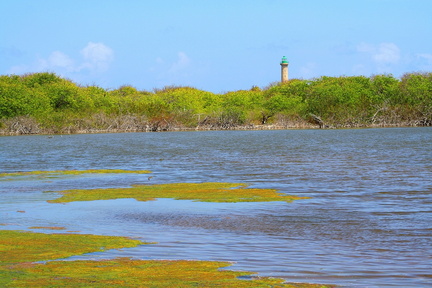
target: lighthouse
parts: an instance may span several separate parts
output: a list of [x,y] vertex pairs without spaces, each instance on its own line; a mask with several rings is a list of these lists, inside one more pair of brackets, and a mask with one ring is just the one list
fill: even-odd
[[281,82],[287,82],[288,80],[288,68],[289,62],[288,62],[286,57],[284,55],[280,63],[281,67]]

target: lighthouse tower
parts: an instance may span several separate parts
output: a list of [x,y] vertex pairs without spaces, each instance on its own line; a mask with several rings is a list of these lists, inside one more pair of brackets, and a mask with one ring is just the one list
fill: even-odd
[[284,56],[283,56],[280,64],[281,66],[281,82],[287,82],[288,80],[288,68],[289,62],[288,62],[286,57]]

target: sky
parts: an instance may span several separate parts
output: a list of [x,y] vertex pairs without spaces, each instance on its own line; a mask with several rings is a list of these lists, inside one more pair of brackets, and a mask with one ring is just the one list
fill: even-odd
[[289,78],[312,79],[324,76],[372,76],[378,74],[391,74],[398,78],[408,72],[432,72],[432,0],[224,0],[181,1],[167,0],[150,1],[133,0],[0,0],[0,75],[18,75],[37,72],[53,72],[80,85],[96,85],[106,89],[116,89],[124,85],[130,85],[140,90],[152,91],[168,85],[189,86],[216,93],[221,93],[246,89],[256,86],[263,88],[280,80],[280,62],[283,55],[289,60]]

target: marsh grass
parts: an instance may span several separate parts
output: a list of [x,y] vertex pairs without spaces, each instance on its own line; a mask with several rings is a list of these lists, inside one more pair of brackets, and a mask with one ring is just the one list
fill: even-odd
[[129,188],[88,189],[82,189],[59,191],[55,193],[59,193],[63,196],[54,200],[49,200],[50,203],[61,203],[77,201],[84,201],[105,200],[131,198],[141,201],[147,201],[154,200],[158,198],[170,198],[178,200],[190,200],[204,202],[221,202],[225,203],[244,202],[266,202],[277,201],[292,202],[293,200],[306,199],[306,197],[291,196],[281,193],[274,189],[248,188],[247,184],[237,183],[218,183],[211,182],[207,183],[182,183],[134,186]]

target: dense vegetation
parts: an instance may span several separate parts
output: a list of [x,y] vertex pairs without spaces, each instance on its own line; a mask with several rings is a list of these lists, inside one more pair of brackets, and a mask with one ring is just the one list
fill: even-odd
[[360,127],[383,126],[432,126],[432,73],[408,73],[399,79],[389,75],[341,77],[325,77],[309,80],[294,79],[284,83],[274,83],[263,89],[254,86],[249,90],[242,90],[220,94],[216,94],[189,87],[176,87],[172,86],[156,89],[152,92],[138,90],[131,86],[123,86],[114,90],[108,90],[95,86],[80,86],[69,80],[52,73],[36,73],[19,76],[15,75],[0,76],[0,133],[8,134],[59,133],[76,133],[106,131],[164,131],[184,129],[253,129],[303,127]]

